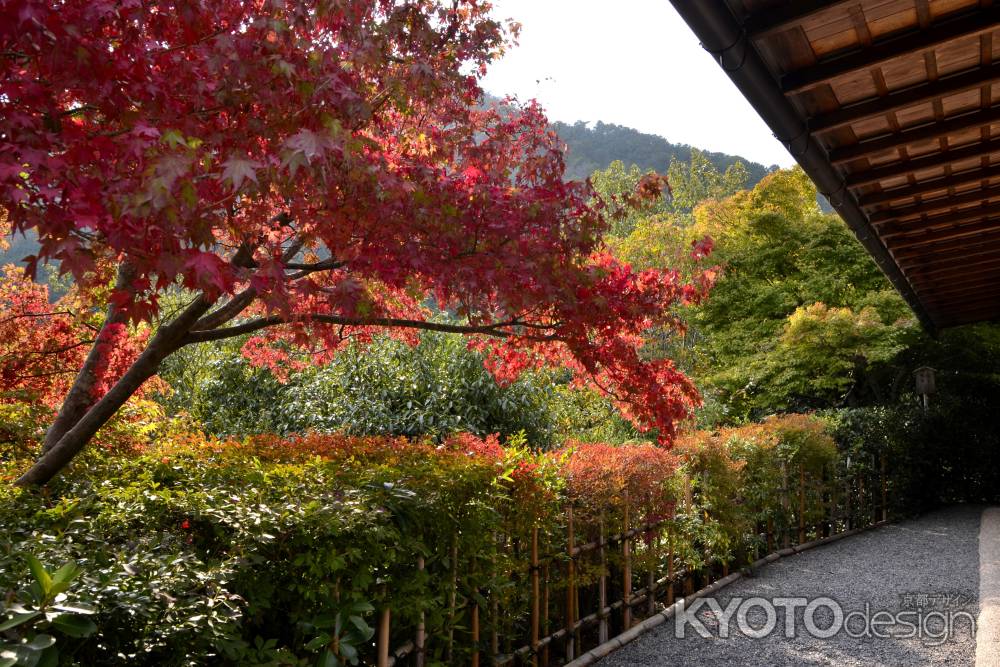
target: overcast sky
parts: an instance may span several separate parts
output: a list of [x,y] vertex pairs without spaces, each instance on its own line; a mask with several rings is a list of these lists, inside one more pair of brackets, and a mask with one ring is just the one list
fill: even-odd
[[520,44],[494,65],[484,81],[485,90],[499,96],[513,94],[523,99],[538,98],[552,120],[616,123],[665,137],[669,141],[736,155],[767,165],[790,166],[794,161],[698,41],[667,0],[493,0],[496,18],[513,18],[522,24]]

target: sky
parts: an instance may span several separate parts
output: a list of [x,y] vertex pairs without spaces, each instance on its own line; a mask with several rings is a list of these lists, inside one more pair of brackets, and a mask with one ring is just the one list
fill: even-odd
[[792,166],[792,158],[695,37],[667,0],[493,0],[495,18],[512,18],[522,24],[519,44],[492,66],[483,83],[485,90],[497,96],[513,94],[522,99],[538,98],[552,120],[615,123],[665,137],[669,141],[740,156],[767,165]]

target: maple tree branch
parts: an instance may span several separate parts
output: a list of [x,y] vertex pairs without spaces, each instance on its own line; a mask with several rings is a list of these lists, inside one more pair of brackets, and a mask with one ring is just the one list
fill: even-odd
[[[506,338],[517,335],[508,328],[520,326],[542,329],[550,328],[544,325],[533,325],[516,321],[512,321],[483,325],[460,325],[396,318],[354,318],[332,315],[313,315],[297,320],[289,320],[276,316],[256,318],[231,327],[209,330],[192,331],[182,339],[181,345],[219,340],[254,332],[268,327],[298,322],[315,322],[345,326],[369,326],[412,329],[469,335],[479,334],[502,338]],[[524,338],[537,341],[551,341],[558,340],[558,336],[551,334],[544,336],[521,336]]]

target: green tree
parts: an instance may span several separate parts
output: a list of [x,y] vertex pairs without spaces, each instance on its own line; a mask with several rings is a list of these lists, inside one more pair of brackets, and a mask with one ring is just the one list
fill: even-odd
[[709,158],[707,154],[697,149],[692,149],[690,161],[685,163],[673,158],[667,173],[672,192],[672,201],[674,210],[689,212],[700,203],[710,199],[720,199],[745,189],[750,181],[750,175],[745,165],[738,161],[730,165],[722,172]]

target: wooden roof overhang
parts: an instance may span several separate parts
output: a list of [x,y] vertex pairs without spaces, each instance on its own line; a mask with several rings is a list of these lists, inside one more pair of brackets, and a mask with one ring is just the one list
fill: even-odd
[[929,330],[998,318],[1000,314],[1000,30],[1000,3],[978,0],[670,0],[691,28],[841,215]]

